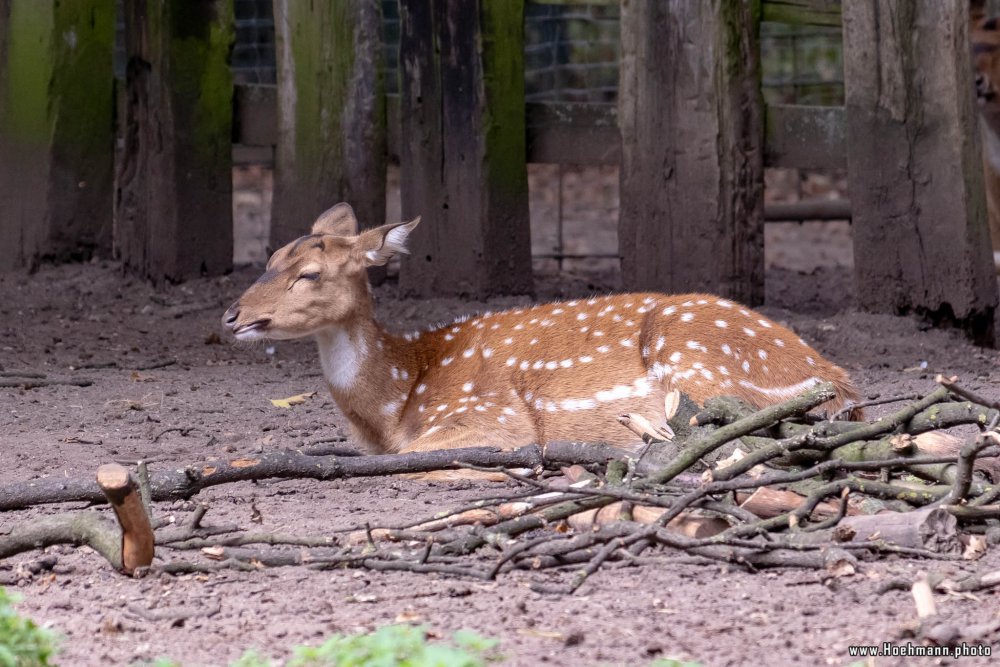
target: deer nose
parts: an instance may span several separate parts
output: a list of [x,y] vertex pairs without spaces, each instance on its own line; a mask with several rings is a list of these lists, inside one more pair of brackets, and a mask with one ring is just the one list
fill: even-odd
[[232,328],[235,324],[239,316],[240,312],[238,303],[235,303],[227,310],[223,317],[223,322],[225,326]]

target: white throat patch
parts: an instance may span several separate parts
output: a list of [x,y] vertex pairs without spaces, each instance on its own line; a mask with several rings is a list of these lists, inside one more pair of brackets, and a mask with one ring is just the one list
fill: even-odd
[[316,336],[321,364],[326,380],[332,387],[345,391],[351,388],[355,382],[361,365],[367,354],[367,345],[362,338],[354,339],[347,330],[340,328],[334,328],[318,332]]

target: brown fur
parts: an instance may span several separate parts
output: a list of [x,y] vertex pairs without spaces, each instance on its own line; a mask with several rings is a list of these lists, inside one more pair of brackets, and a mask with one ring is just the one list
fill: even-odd
[[489,444],[507,448],[556,440],[586,439],[626,446],[637,438],[617,423],[616,415],[635,411],[658,423],[664,422],[664,395],[676,387],[699,403],[722,394],[735,395],[757,407],[780,402],[823,380],[833,382],[838,396],[825,407],[835,411],[857,396],[845,372],[819,355],[793,332],[734,302],[706,294],[668,295],[652,293],[609,295],[482,314],[434,329],[399,336],[388,333],[375,320],[365,269],[403,251],[406,238],[419,221],[373,229],[356,236],[324,233],[323,215],[310,234],[275,252],[264,275],[227,311],[224,321],[240,339],[316,337],[330,392],[353,427],[355,437],[376,452],[416,451]]

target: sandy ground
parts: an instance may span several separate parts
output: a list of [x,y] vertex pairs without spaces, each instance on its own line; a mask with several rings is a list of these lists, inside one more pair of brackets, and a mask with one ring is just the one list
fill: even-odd
[[[27,554],[0,563],[0,577],[25,597],[19,609],[63,634],[61,665],[129,664],[168,655],[187,665],[223,665],[251,646],[277,657],[298,643],[316,643],[331,633],[367,630],[395,621],[419,622],[442,634],[464,627],[498,639],[510,665],[642,665],[663,657],[685,658],[708,665],[777,664],[850,664],[848,645],[904,642],[916,616],[909,594],[875,592],[888,577],[913,578],[921,569],[953,573],[1000,568],[998,548],[977,563],[943,563],[891,558],[867,564],[855,576],[824,583],[816,573],[784,569],[753,574],[724,565],[690,562],[664,553],[658,565],[601,571],[571,598],[532,593],[530,582],[563,578],[565,574],[514,573],[491,583],[406,573],[318,572],[297,568],[129,579],[119,575],[89,549],[51,548],[53,570],[30,573],[40,554]],[[0,275],[0,365],[7,371],[36,371],[58,378],[91,378],[94,385],[0,390],[0,484],[36,478],[90,476],[102,462],[144,459],[161,468],[288,447],[343,434],[344,419],[324,393],[315,351],[308,341],[241,348],[217,341],[221,312],[260,272],[254,267],[157,291],[123,275],[116,263],[45,267],[34,275]],[[935,372],[957,374],[973,389],[1000,400],[998,352],[975,348],[954,331],[931,329],[913,319],[854,313],[848,227],[835,225],[774,225],[768,232],[767,315],[789,326],[851,373],[866,396],[930,390]],[[411,521],[481,496],[513,491],[509,484],[425,483],[395,479],[359,479],[332,482],[280,481],[217,487],[197,496],[211,507],[206,523],[237,523],[248,529],[318,536],[361,524],[390,525]],[[377,290],[379,318],[392,329],[403,329],[525,301],[399,300],[391,282]],[[614,275],[605,271],[583,273],[579,264],[566,274],[539,280],[539,300],[614,290]],[[940,613],[964,626],[996,619],[1000,594],[988,591],[972,597],[940,597]],[[0,514],[0,531],[38,516],[83,507],[77,504]],[[155,516],[186,520],[193,503],[156,503]],[[288,410],[273,407],[268,400],[316,390],[316,398]],[[914,664],[914,659],[878,659],[877,665]],[[987,660],[965,658],[960,664],[987,664]],[[256,507],[263,523],[250,521]]]

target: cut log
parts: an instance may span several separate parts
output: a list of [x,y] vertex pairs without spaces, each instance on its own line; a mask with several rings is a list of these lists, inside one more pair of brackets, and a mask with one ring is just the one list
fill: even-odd
[[97,470],[97,482],[113,508],[122,530],[122,571],[128,574],[140,567],[146,567],[151,564],[154,556],[154,535],[136,483],[126,468],[118,464],[104,464]]
[[902,547],[922,549],[945,554],[961,554],[964,548],[956,517],[943,508],[937,507],[904,512],[886,512],[875,515],[846,516],[836,527],[819,531],[795,533],[791,540],[800,544],[811,544],[830,541],[858,543],[872,541],[882,541]]

